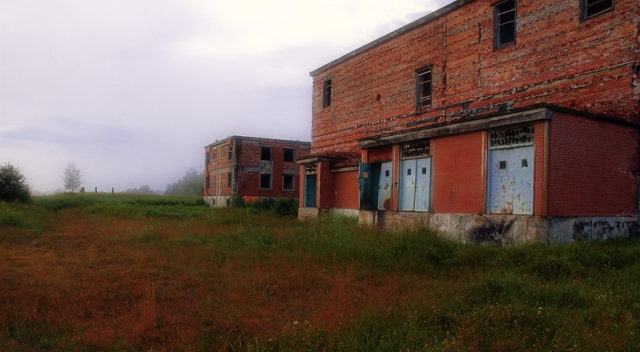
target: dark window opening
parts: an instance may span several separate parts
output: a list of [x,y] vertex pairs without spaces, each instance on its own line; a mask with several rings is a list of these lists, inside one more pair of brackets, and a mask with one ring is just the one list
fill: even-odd
[[323,83],[323,100],[322,107],[325,108],[330,106],[331,104],[331,97],[332,83],[331,79],[325,79]]
[[411,169],[407,169],[407,175],[410,176],[411,174]]
[[208,165],[209,165],[211,157],[210,156],[211,153],[210,152],[206,152],[206,157],[205,164]]
[[228,160],[231,160],[233,156],[233,149],[232,145],[229,145],[228,148]]
[[271,161],[271,147],[261,147],[261,160],[266,161]]
[[385,177],[389,177],[390,173],[389,170],[385,170]]
[[507,165],[507,162],[505,161],[500,161],[499,164],[499,169],[504,170],[502,169],[506,169]]
[[227,175],[227,187],[231,187],[232,185],[232,175],[233,174],[229,173]]
[[582,0],[582,19],[587,19],[598,15],[608,11],[613,8],[613,0]]
[[289,191],[294,189],[294,176],[292,175],[283,175],[283,190],[289,190]]
[[422,174],[425,175],[426,175],[427,171],[427,169],[428,168],[424,167],[422,169]]
[[431,71],[431,67],[421,69],[416,72],[417,76],[417,107],[420,108],[430,105],[432,99],[431,92],[432,88],[431,81],[432,83]]
[[231,204],[231,200],[232,199],[228,198],[226,200],[226,206],[230,206]]
[[294,149],[286,148],[284,148],[283,157],[284,162],[293,162],[294,160]]
[[528,160],[526,159],[522,159],[522,168],[527,168],[528,166]]
[[506,0],[496,5],[494,12],[494,40],[495,48],[498,49],[515,42],[516,30],[516,0]]
[[210,176],[206,176],[206,188],[209,189],[210,187]]
[[260,189],[271,189],[271,174],[260,174]]

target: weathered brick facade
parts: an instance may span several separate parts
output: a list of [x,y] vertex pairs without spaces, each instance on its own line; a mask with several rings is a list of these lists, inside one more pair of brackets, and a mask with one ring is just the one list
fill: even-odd
[[[233,136],[205,147],[204,198],[210,204],[216,206],[224,206],[228,204],[232,196],[237,194],[243,196],[247,200],[256,200],[260,198],[292,197],[297,198],[299,194],[299,170],[295,159],[308,157],[310,150],[310,143],[306,142],[237,136]],[[268,149],[267,155],[263,154],[263,149]]]
[[[493,19],[493,0],[456,1],[456,2],[312,72],[313,79],[313,154],[320,154],[357,150],[356,139],[500,111],[544,103],[620,118],[638,121],[640,93],[640,70],[638,33],[640,4],[635,0],[616,0],[613,10],[587,20],[580,20],[580,0],[517,0],[517,19],[516,44],[494,50]],[[433,78],[432,83],[433,98],[431,108],[416,110],[415,70],[432,65]],[[329,76],[332,81],[332,105],[322,109],[322,83]]]
[[[593,0],[459,0],[311,72],[313,82],[312,157],[302,161],[301,171],[317,175],[315,188],[300,184],[316,194],[315,198],[302,195],[301,204],[316,204],[300,211],[301,218],[334,209],[350,209],[365,222],[394,224],[408,218],[443,230],[451,234],[467,231],[466,240],[484,241],[486,233],[513,241],[548,240],[559,224],[547,222],[553,217],[628,217],[637,215],[640,123],[640,3],[636,0],[616,0],[597,13],[586,12]],[[507,4],[515,20],[514,37],[502,44],[497,34],[503,27],[502,4]],[[624,234],[638,227],[625,220],[614,232]],[[344,193],[354,189],[361,190],[357,205]],[[585,237],[585,220],[576,220],[581,233],[575,237]],[[440,214],[471,216],[467,222]]]

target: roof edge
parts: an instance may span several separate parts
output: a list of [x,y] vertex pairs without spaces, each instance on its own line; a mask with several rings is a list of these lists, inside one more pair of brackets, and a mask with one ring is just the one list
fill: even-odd
[[294,140],[282,139],[271,138],[261,137],[253,137],[245,136],[233,135],[222,139],[210,144],[203,146],[206,148],[217,145],[222,144],[230,140],[236,139],[243,140],[265,141],[274,142],[280,142],[300,144],[311,146],[311,142],[307,141]]
[[395,38],[407,33],[423,25],[433,21],[467,4],[477,0],[457,0],[418,19],[403,26],[396,30],[389,33],[334,60],[310,72],[310,76],[313,77],[352,58],[368,51]]

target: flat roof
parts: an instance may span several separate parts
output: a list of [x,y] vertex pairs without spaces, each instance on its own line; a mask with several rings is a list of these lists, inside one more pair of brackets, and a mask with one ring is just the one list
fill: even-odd
[[310,72],[310,76],[314,77],[315,76],[354,57],[370,50],[397,37],[407,33],[419,27],[435,20],[449,13],[450,12],[476,0],[457,0],[439,9],[428,14],[423,17],[400,28],[377,39],[357,49],[350,52],[345,55],[326,64]]
[[311,145],[311,143],[307,141],[291,140],[280,139],[268,138],[256,137],[242,136],[234,135],[229,137],[228,137],[210,144],[206,145],[205,148],[222,144],[230,140],[237,139],[243,140],[264,141],[270,142],[293,143],[298,144]]

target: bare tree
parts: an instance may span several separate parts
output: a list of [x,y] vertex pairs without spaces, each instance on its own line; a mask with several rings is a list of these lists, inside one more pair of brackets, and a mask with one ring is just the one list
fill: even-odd
[[65,188],[71,192],[75,192],[78,188],[79,189],[82,183],[81,179],[80,170],[76,167],[74,163],[71,163],[66,166],[64,173],[64,180]]

